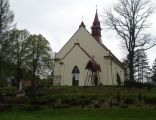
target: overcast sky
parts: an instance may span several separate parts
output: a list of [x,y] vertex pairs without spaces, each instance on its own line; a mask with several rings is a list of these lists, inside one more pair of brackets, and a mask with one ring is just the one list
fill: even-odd
[[[98,5],[98,13],[101,14],[103,8],[108,8],[113,4],[114,4],[118,1],[116,0],[10,0],[11,11],[12,10],[13,10],[15,14],[15,23],[17,23],[17,28],[20,29],[26,29],[32,34],[42,34],[50,43],[53,51],[58,52],[62,47],[72,36],[77,30],[82,20],[82,16],[87,29],[89,32],[95,15],[96,5]],[[125,57],[125,54],[121,47],[120,42],[121,41],[116,38],[114,31],[107,31],[104,29],[104,25],[102,25],[103,30],[102,33],[102,40],[105,45],[121,60]],[[150,61],[150,66],[153,62],[153,61],[156,57],[156,47],[155,47],[148,51],[148,57]],[[156,36],[156,12],[151,18],[150,20],[152,24],[151,33]],[[152,0],[153,4],[156,4],[156,0]],[[100,19],[101,21],[101,18],[99,14]]]

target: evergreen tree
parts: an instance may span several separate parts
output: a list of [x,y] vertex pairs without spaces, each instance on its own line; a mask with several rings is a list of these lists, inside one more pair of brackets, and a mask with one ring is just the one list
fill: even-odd
[[129,63],[128,58],[128,54],[126,58],[126,59],[123,60],[124,70],[124,76],[125,78],[124,79],[125,81],[129,81],[129,70],[128,65]]
[[152,81],[156,82],[156,60],[155,58],[152,68]]
[[135,79],[136,81],[140,82],[144,83],[143,82],[148,80],[148,76],[150,76],[148,74],[150,70],[150,68],[148,64],[148,61],[147,56],[144,50],[143,49],[139,49],[135,52],[134,63],[134,69],[135,75],[134,73]]

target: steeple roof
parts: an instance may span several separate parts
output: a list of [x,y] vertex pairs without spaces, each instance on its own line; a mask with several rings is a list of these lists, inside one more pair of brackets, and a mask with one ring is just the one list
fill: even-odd
[[98,16],[97,9],[96,11],[93,23],[92,28],[91,26],[92,31],[92,35],[96,40],[98,42],[101,44],[102,44],[101,37],[101,29],[102,31],[100,24],[100,22]]
[[99,20],[97,10],[96,11],[96,12],[93,24],[95,23],[99,23]]

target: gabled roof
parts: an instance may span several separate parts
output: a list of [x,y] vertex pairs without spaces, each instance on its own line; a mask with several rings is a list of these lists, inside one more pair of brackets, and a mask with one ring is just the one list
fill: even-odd
[[102,43],[102,44],[96,41],[95,39],[88,30],[84,28],[92,37],[95,41],[107,51],[109,52],[109,55],[108,56],[104,56],[105,58],[113,60],[113,61],[123,68],[123,64],[121,62],[109,49]]
[[[109,52],[109,55],[108,56],[104,56],[104,58],[113,60],[114,62],[123,68],[123,65],[119,59],[108,49],[105,45],[100,43],[95,40],[95,39],[91,34],[85,27],[81,26],[80,27],[74,34],[62,48],[58,53],[66,46],[67,43],[68,45],[68,43],[72,38],[79,30],[80,29],[82,28],[89,33],[89,34],[102,48]],[[77,44],[83,52],[90,58],[93,58],[78,44],[80,43],[75,43],[74,45],[67,53],[64,57],[60,58],[55,58],[55,61],[57,59],[58,62],[58,59],[64,59],[70,52],[70,50],[71,52],[73,48],[74,48]]]

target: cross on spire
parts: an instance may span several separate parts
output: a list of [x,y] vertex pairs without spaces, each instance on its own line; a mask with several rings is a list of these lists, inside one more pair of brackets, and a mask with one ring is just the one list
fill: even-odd
[[96,3],[96,13],[97,11],[98,5]]
[[85,29],[85,25],[83,21],[83,15],[82,17],[82,21],[80,25],[79,24],[79,28],[84,27]]

